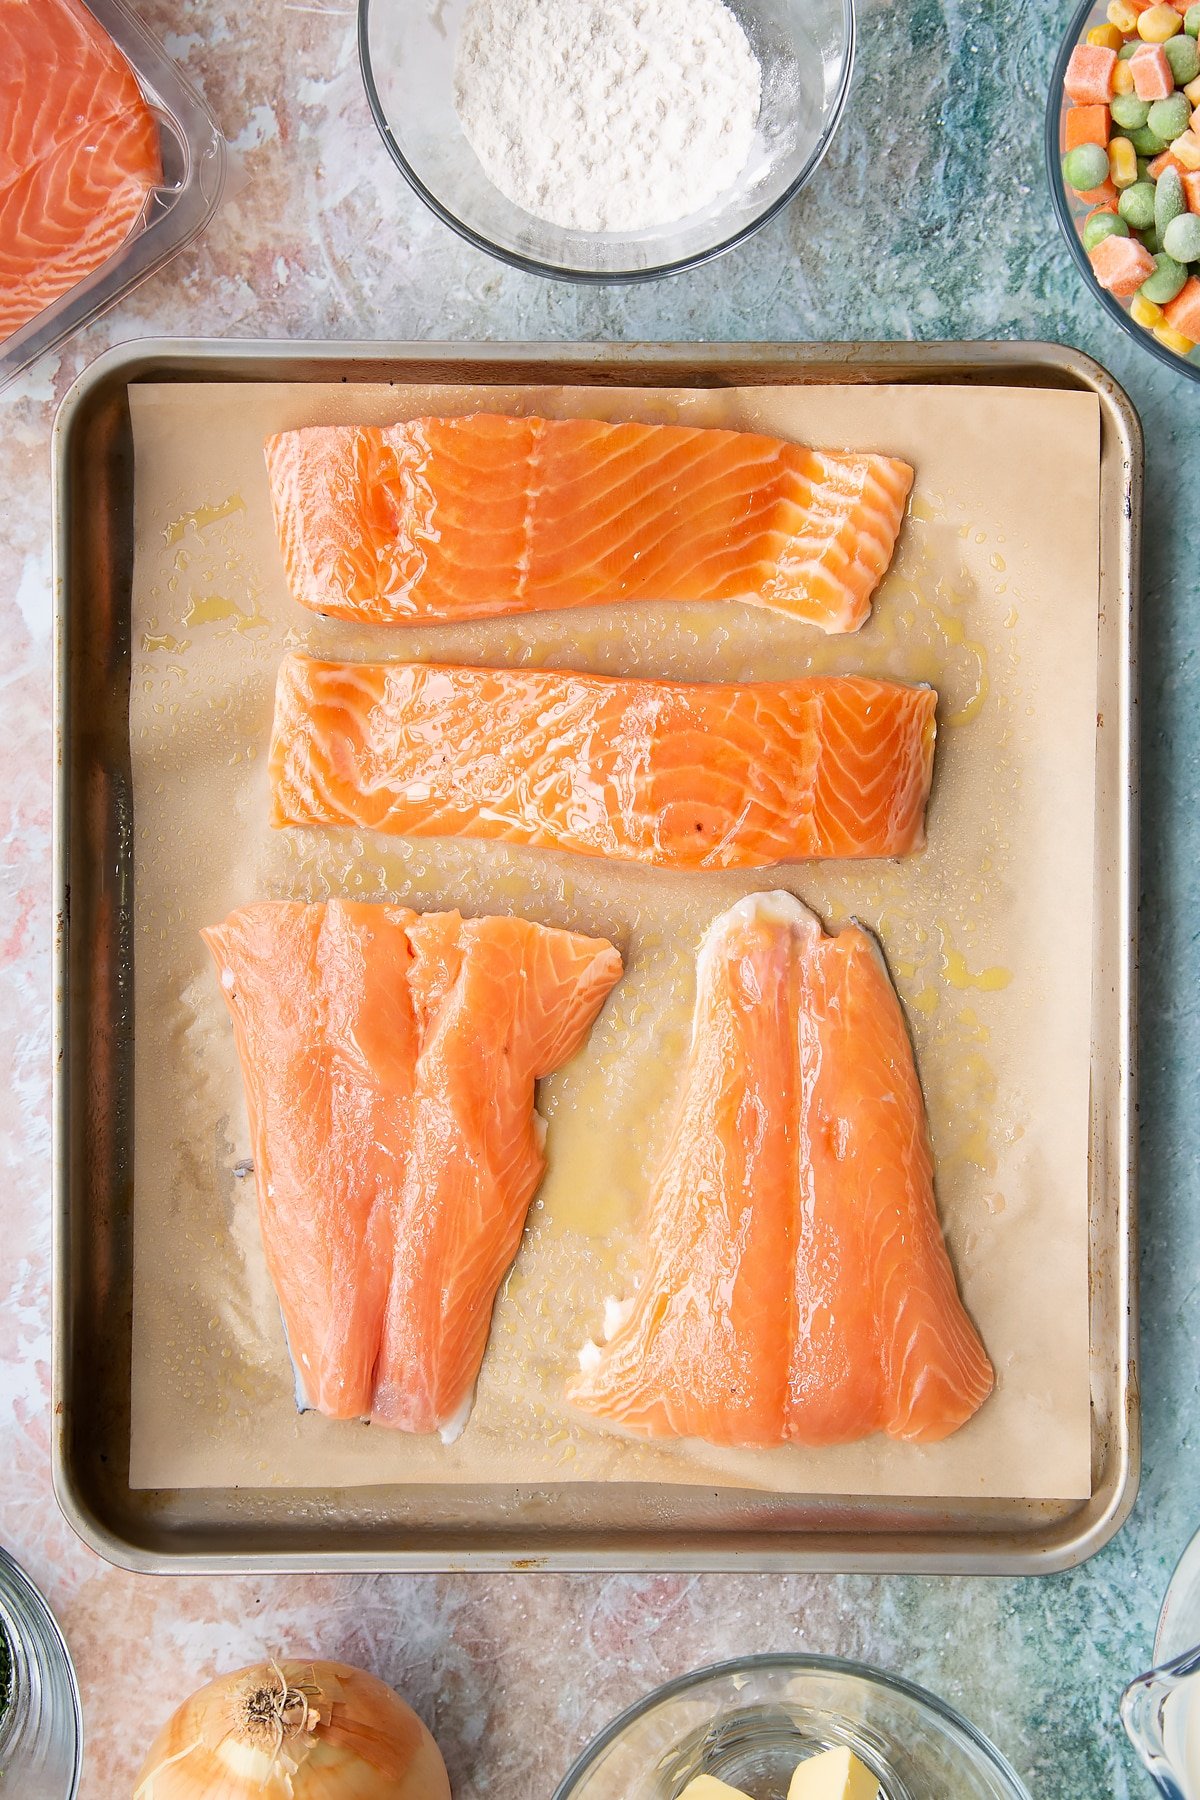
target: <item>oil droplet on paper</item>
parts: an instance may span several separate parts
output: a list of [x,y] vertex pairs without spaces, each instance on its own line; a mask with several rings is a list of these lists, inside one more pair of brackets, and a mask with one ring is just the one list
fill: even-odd
[[167,546],[173,546],[181,542],[189,528],[202,530],[223,519],[245,510],[245,502],[240,494],[233,494],[217,504],[203,505],[180,515],[164,528],[163,537]]
[[1001,991],[1010,985],[1012,978],[1012,970],[997,965],[972,973],[963,954],[952,946],[945,946],[942,955],[942,966],[945,977],[952,986],[960,990],[972,988],[987,992]]
[[269,622],[258,608],[257,598],[250,597],[248,612],[243,612],[236,602],[222,594],[194,596],[189,603],[183,621],[186,626],[195,627],[200,625],[229,621],[238,632],[269,629]]

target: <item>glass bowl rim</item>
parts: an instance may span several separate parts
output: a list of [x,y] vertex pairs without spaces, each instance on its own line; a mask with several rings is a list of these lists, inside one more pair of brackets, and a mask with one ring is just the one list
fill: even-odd
[[1141,348],[1187,379],[1200,380],[1200,367],[1158,343],[1150,332],[1137,324],[1115,298],[1099,284],[1092,269],[1070,209],[1062,176],[1059,137],[1062,117],[1067,107],[1062,85],[1068,61],[1090,14],[1097,9],[1098,0],[1079,0],[1060,45],[1053,65],[1047,103],[1045,127],[1045,152],[1052,204],[1058,224],[1087,287],[1105,310]]
[[74,1724],[73,1764],[72,1783],[65,1800],[73,1800],[82,1778],[84,1741],[84,1727],[81,1696],[74,1662],[58,1619],[43,1593],[21,1564],[4,1547],[0,1545],[0,1583],[8,1587],[37,1618],[44,1628],[51,1647],[61,1653],[61,1666],[66,1678]]
[[397,143],[384,110],[374,76],[369,39],[369,19],[372,0],[357,0],[357,48],[361,75],[373,120],[387,152],[410,186],[435,216],[476,248],[525,273],[587,286],[628,285],[667,277],[701,267],[747,241],[788,206],[815,175],[832,142],[844,114],[852,81],[857,43],[856,0],[836,0],[841,10],[843,37],[838,85],[822,130],[811,155],[787,187],[758,214],[727,237],[683,257],[645,267],[600,271],[571,268],[506,248],[462,220],[424,182]]
[[661,1684],[618,1714],[580,1753],[554,1792],[553,1800],[572,1800],[580,1780],[628,1727],[660,1704],[712,1679],[773,1669],[807,1673],[830,1673],[858,1678],[918,1702],[983,1754],[988,1765],[1009,1784],[1013,1800],[1029,1800],[1028,1790],[1002,1752],[974,1724],[951,1705],[918,1684],[900,1676],[851,1659],[826,1655],[771,1652],[713,1662]]

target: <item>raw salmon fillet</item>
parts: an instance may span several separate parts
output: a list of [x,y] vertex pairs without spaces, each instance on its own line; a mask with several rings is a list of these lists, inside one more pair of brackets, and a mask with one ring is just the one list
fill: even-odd
[[399,835],[486,838],[683,869],[755,867],[798,858],[896,857],[922,847],[934,751],[936,695],[931,688],[856,678],[818,678],[744,685],[693,684],[603,677],[559,670],[505,670],[420,664],[333,664],[290,655],[280,667],[270,759],[273,825],[361,826]]
[[80,0],[0,0],[0,341],[9,336],[103,262],[122,244],[142,214],[149,192],[162,181],[158,128],[126,60]]
[[205,933],[233,1021],[249,1116],[262,1237],[296,1372],[298,1403],[343,1420],[364,1417],[408,1432],[458,1434],[469,1411],[499,1285],[517,1253],[529,1204],[544,1172],[544,1124],[535,1109],[535,1082],[574,1056],[623,966],[612,944],[510,917],[466,919],[456,912],[418,914],[402,907],[332,901],[316,905],[272,901],[248,905]]
[[291,592],[297,601],[320,612],[377,623],[464,619],[621,601],[739,600],[758,604],[837,633],[859,629],[893,553],[914,472],[907,464],[883,455],[822,452],[754,433],[672,426],[478,415],[420,419],[385,427],[312,427],[271,437],[266,454],[275,519]]
[[856,925],[827,936],[816,918],[788,893],[749,895],[716,920],[700,949],[692,1042],[673,1131],[649,1196],[647,1273],[625,1318],[604,1347],[588,1346],[568,1394],[576,1406],[637,1436],[696,1438],[733,1446],[824,1445],[882,1433],[922,1443],[945,1438],[973,1415],[992,1388],[992,1368],[959,1297],[935,1204],[932,1159],[920,1086],[902,1012],[875,941]]

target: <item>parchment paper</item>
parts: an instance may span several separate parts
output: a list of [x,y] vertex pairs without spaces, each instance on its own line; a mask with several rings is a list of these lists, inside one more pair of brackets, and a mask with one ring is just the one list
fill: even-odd
[[[136,830],[136,1180],[131,1482],[138,1487],[651,1481],[817,1493],[1078,1498],[1089,1492],[1087,1151],[1098,564],[1099,407],[1091,395],[987,388],[841,387],[691,392],[174,385],[131,389],[137,459],[131,722]],[[572,1418],[560,1395],[581,1343],[600,1330],[605,1295],[629,1293],[639,1266],[639,1213],[666,1128],[687,1041],[696,943],[710,919],[744,891],[789,886],[832,923],[854,915],[879,932],[913,1028],[937,1156],[939,1202],[964,1295],[997,1368],[997,1393],[949,1443],[924,1449],[877,1440],[836,1450],[739,1453],[686,1445],[638,1446]],[[252,1179],[237,1174],[250,1149],[231,1030],[197,931],[253,897],[320,898],[334,893],[474,912],[508,910],[615,939],[628,969],[577,1060],[542,1086],[550,1169],[500,1301],[472,1420],[454,1446],[296,1413],[283,1333],[259,1246]],[[302,643],[318,654],[576,665],[604,671],[727,679],[860,671],[935,682],[942,698],[928,851],[900,864],[793,865],[771,872],[672,875],[494,845],[268,829],[265,767],[274,678],[283,650]],[[366,422],[481,408],[752,427],[823,445],[901,453],[918,469],[911,518],[866,630],[835,640],[756,608],[642,605],[419,630],[348,627],[311,616],[288,599],[271,527],[261,445],[268,432],[312,422]]]

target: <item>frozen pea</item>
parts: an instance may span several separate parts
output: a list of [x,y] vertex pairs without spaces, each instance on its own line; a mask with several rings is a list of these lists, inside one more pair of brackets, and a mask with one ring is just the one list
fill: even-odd
[[1085,250],[1089,252],[1110,235],[1130,236],[1130,229],[1126,221],[1115,214],[1107,212],[1098,212],[1086,220],[1082,232],[1082,239]]
[[1186,86],[1200,74],[1200,51],[1194,37],[1181,33],[1166,42],[1163,47],[1178,87]]
[[1139,155],[1136,159],[1137,171],[1137,177],[1139,181],[1145,180],[1154,178],[1150,174],[1150,159]]
[[1152,227],[1154,219],[1155,185],[1152,181],[1138,181],[1123,191],[1118,200],[1119,213],[1131,227],[1139,231],[1144,231]]
[[1176,93],[1169,97],[1155,101],[1150,105],[1147,127],[1167,144],[1188,130],[1192,110],[1185,94]]
[[1154,227],[1160,238],[1172,220],[1187,210],[1183,185],[1178,171],[1171,166],[1163,171],[1155,186],[1154,217]]
[[1138,129],[1146,125],[1150,112],[1150,102],[1139,99],[1135,94],[1113,96],[1110,109],[1114,123],[1125,130]]
[[1097,144],[1085,143],[1075,147],[1064,156],[1062,164],[1063,177],[1068,187],[1078,192],[1087,192],[1100,186],[1107,178],[1109,171],[1109,161],[1106,151]]
[[1167,254],[1179,263],[1189,263],[1200,260],[1200,215],[1187,212],[1176,217],[1168,225],[1163,235],[1163,247]]
[[[1193,38],[1200,37],[1200,4],[1192,4],[1188,9],[1184,18],[1184,32]],[[1119,56],[1123,55],[1123,51],[1118,53]]]
[[1151,226],[1137,234],[1145,249],[1155,256],[1161,252],[1161,245],[1158,234]]
[[[1118,60],[1129,60],[1139,49],[1143,48],[1143,40],[1139,37],[1125,43],[1118,52]],[[1194,9],[1200,12],[1200,4]]]
[[1161,153],[1167,146],[1167,141],[1159,136],[1150,126],[1147,125],[1139,129],[1131,129],[1128,134],[1138,154],[1153,157]]
[[1156,270],[1143,284],[1140,291],[1145,298],[1159,305],[1165,305],[1175,298],[1184,286],[1187,279],[1187,270],[1169,254],[1161,252],[1155,255]]

